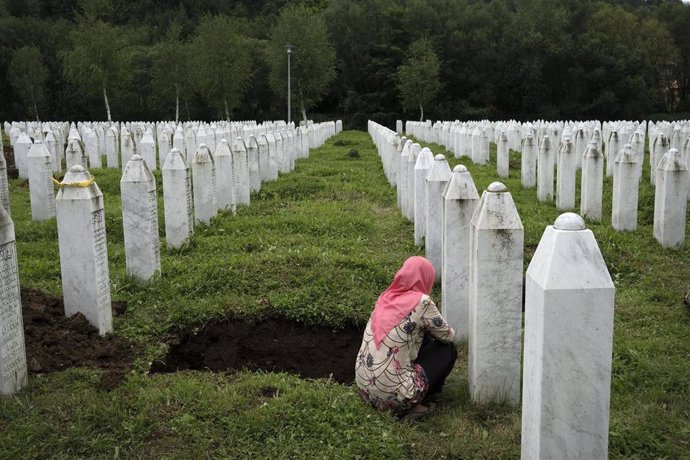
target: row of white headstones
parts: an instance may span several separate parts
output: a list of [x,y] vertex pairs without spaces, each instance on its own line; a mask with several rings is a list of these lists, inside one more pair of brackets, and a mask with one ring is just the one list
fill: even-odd
[[456,331],[458,341],[468,340],[468,380],[471,399],[476,402],[501,401],[516,404],[522,401],[522,457],[526,459],[541,458],[607,458],[607,452],[615,288],[593,234],[579,215],[568,212],[558,217],[553,226],[547,227],[525,275],[524,359],[522,336],[524,229],[511,195],[503,183],[494,181],[480,197],[467,166],[459,165],[451,171],[444,155],[433,156],[431,151],[370,120],[369,132],[378,149],[386,176],[397,191],[399,205],[403,215],[414,223],[415,243],[423,246],[441,281],[442,291],[441,311]]
[[[637,227],[638,198],[647,141],[651,174],[649,178],[651,185],[655,187],[654,236],[663,247],[679,248],[684,244],[687,224],[686,214],[690,191],[688,164],[690,160],[690,122],[634,122],[626,121],[604,122],[537,122],[521,124],[516,122],[406,122],[407,132],[421,140],[442,144],[458,158],[468,155],[477,165],[488,162],[490,141],[497,145],[497,172],[499,177],[509,177],[509,149],[521,151],[521,184],[527,188],[536,187],[538,200],[545,202],[554,202],[559,210],[570,210],[576,208],[576,171],[582,168],[580,214],[594,221],[601,221],[604,174],[613,177],[611,226],[618,231],[634,231]],[[396,128],[403,128],[400,120]]]
[[[191,169],[182,152],[174,147],[166,153],[162,169],[166,243],[169,248],[179,247],[193,235],[195,222],[208,223],[220,211],[235,212],[236,206],[249,205],[250,191],[258,191],[262,183],[277,179],[278,171],[289,172],[295,168],[295,159],[308,157],[310,148],[317,148],[343,128],[340,122],[310,124],[310,136],[289,136],[309,141],[301,143],[285,142],[283,152],[269,139],[280,136],[269,131],[260,142],[250,135],[248,147],[240,137],[230,147],[224,138],[219,141],[213,154],[206,143],[199,144],[191,157]],[[68,317],[80,312],[103,335],[112,331],[112,311],[103,194],[84,164],[72,165],[54,193],[51,154],[41,141],[37,139],[32,145],[27,155],[32,216],[41,219],[56,217],[65,313]],[[156,183],[148,163],[135,152],[125,164],[120,184],[127,274],[148,281],[161,270]],[[8,208],[0,205],[0,395],[16,393],[28,382],[14,226]],[[252,169],[257,171],[258,182],[252,182]],[[0,168],[0,177],[6,177],[6,171]],[[256,168],[249,167],[254,161]]]

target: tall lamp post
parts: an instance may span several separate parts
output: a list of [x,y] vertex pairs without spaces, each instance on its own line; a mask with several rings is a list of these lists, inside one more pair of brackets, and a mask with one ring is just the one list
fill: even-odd
[[293,45],[288,44],[286,47],[288,60],[287,75],[287,120],[288,126],[291,122],[291,73],[290,75],[291,69],[291,56],[293,48]]

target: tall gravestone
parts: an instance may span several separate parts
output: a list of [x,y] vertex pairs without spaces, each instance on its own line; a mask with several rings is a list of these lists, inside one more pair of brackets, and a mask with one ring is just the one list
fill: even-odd
[[399,179],[397,183],[397,200],[398,206],[402,213],[405,214],[406,203],[408,191],[408,175],[407,170],[409,161],[409,151],[412,144],[412,140],[404,140],[403,143],[404,144],[399,157],[398,156],[399,165],[398,169],[399,175]]
[[596,143],[592,141],[585,152],[583,160],[581,183],[581,204],[580,211],[581,215],[595,221],[601,221],[602,213],[603,187],[603,181],[604,169],[603,158],[598,148]]
[[10,214],[10,206],[9,185],[7,173],[7,168],[6,161],[4,155],[0,154],[0,206],[4,208],[7,213]]
[[142,281],[148,281],[157,273],[161,272],[160,251],[160,242],[158,228],[158,217],[156,187],[155,179],[146,162],[140,155],[134,155],[126,165],[120,183],[122,206],[124,238],[127,274]]
[[499,136],[497,148],[497,172],[499,177],[504,178],[509,177],[509,154],[508,139],[505,132],[501,131]]
[[549,136],[545,135],[543,138],[539,151],[538,157],[537,186],[537,196],[539,201],[553,203],[554,187],[554,175],[551,142]]
[[55,217],[55,203],[54,188],[52,170],[52,161],[49,153],[42,141],[37,141],[32,146],[27,156],[28,164],[29,185],[32,220],[40,221],[50,219]]
[[406,192],[404,214],[408,220],[413,221],[415,217],[414,215],[415,199],[415,189],[414,191],[415,183],[415,164],[421,150],[421,146],[417,143],[413,143],[409,150],[408,161],[406,169],[407,175],[406,184],[407,182]]
[[156,146],[155,141],[150,130],[147,130],[143,136],[140,142],[139,154],[144,161],[145,161],[147,166],[150,171],[153,171],[157,169],[156,152]]
[[250,204],[250,192],[249,175],[247,151],[245,144],[241,137],[237,137],[231,147],[233,166],[233,181],[235,193],[235,202],[238,206],[242,205],[247,206]]
[[96,131],[90,129],[86,131],[83,137],[84,141],[84,148],[88,159],[88,163],[91,168],[98,168],[102,167],[101,154],[100,150],[100,146],[98,138]]
[[233,180],[233,163],[231,150],[226,139],[221,139],[217,146],[214,159],[216,171],[217,197],[218,206],[219,210],[227,210],[233,213],[236,211],[235,196],[235,190]]
[[49,131],[46,136],[44,143],[50,154],[52,171],[54,172],[58,172],[62,170],[61,160],[58,154],[58,150],[57,139],[53,132]]
[[421,246],[426,233],[426,217],[427,213],[426,194],[426,178],[431,167],[434,162],[434,158],[430,149],[425,147],[420,152],[415,165],[415,175],[414,179],[415,183],[414,187],[415,191],[415,202],[414,207],[415,211],[414,222],[414,241],[416,246]]
[[267,182],[271,180],[270,165],[269,149],[268,142],[265,135],[261,134],[257,139],[258,148],[259,156],[259,170],[260,178],[261,182]]
[[470,252],[470,273],[469,292],[470,300],[469,323],[469,353],[468,380],[471,399],[476,402],[505,401],[514,404],[520,401],[520,376],[522,321],[522,300],[524,233],[521,221],[511,195],[503,183],[493,182],[483,194],[471,221]]
[[194,209],[195,221],[206,224],[210,223],[211,219],[217,215],[217,200],[216,177],[214,159],[208,148],[205,144],[200,144],[194,156],[192,167]]
[[186,155],[186,159],[188,163],[193,163],[193,161],[197,148],[196,136],[194,130],[190,128],[185,131],[184,136],[184,142]]
[[606,147],[606,176],[610,177],[613,175],[615,160],[620,150],[620,140],[619,133],[615,130],[611,132],[609,137],[609,141]]
[[255,136],[250,136],[247,145],[247,158],[248,162],[249,184],[251,192],[258,192],[261,187],[261,181],[259,159],[259,146]]
[[534,140],[532,135],[528,135],[523,141],[521,161],[521,178],[522,186],[526,188],[531,188],[536,186],[537,162],[537,154],[536,147],[534,144]]
[[118,168],[119,166],[118,155],[119,157],[118,146],[118,133],[116,127],[110,127],[107,131],[105,135],[105,146],[107,166],[109,168]]
[[451,176],[451,171],[447,161],[443,154],[436,155],[426,178],[426,218],[425,247],[427,259],[431,262],[435,269],[435,276],[436,280],[440,280],[442,275],[443,267],[443,209],[444,205],[443,192]]
[[612,226],[615,230],[622,231],[634,231],[637,226],[638,193],[637,170],[636,164],[638,160],[636,155],[632,152],[631,144],[627,144],[618,153],[615,159],[613,178],[612,207]]
[[553,226],[547,226],[526,273],[525,300],[525,333],[522,408],[522,440],[521,453],[523,459],[554,459],[561,458],[606,459],[608,451],[608,436],[615,288],[592,232],[585,228],[584,220],[576,214],[566,213],[558,217]]
[[158,137],[158,154],[161,166],[165,163],[168,154],[171,149],[171,138],[169,133],[164,129]]
[[575,191],[577,164],[577,160],[575,157],[575,150],[570,138],[565,138],[561,143],[559,151],[557,173],[557,183],[556,206],[559,209],[571,209],[575,207]]
[[277,146],[275,137],[273,133],[270,132],[266,134],[266,140],[268,145],[269,159],[268,165],[269,165],[268,173],[269,179],[272,181],[277,179],[279,175],[278,169],[277,150]]
[[24,179],[28,178],[28,170],[27,159],[28,153],[33,143],[30,137],[25,133],[21,133],[14,144],[14,158],[19,177]]
[[194,206],[192,192],[191,173],[179,149],[173,148],[168,154],[162,168],[166,240],[166,244],[169,249],[178,248],[188,241],[194,232]]
[[14,226],[9,214],[4,207],[0,206],[0,395],[10,395],[19,391],[28,381],[23,322]]
[[469,257],[471,220],[479,198],[478,192],[470,174],[466,167],[458,164],[453,170],[450,180],[444,191],[443,234],[442,310],[442,312],[449,323],[456,332],[456,341],[462,341],[468,339],[469,307]]
[[656,170],[656,184],[654,214],[654,236],[663,247],[675,248],[679,249],[683,246],[685,239],[686,225],[688,185],[688,169],[683,157],[677,149],[671,149],[661,159]]
[[127,163],[133,155],[137,153],[137,147],[136,142],[131,132],[125,131],[122,136],[121,143],[121,162],[123,169]]
[[104,210],[102,193],[88,172],[80,164],[71,167],[62,182],[56,198],[56,210],[61,270],[65,312],[68,317],[81,312],[88,321],[98,329],[101,336],[112,331],[112,313]]

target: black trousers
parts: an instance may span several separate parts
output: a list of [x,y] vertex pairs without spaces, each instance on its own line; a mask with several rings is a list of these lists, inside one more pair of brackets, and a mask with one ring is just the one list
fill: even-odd
[[424,338],[415,362],[423,367],[428,380],[429,386],[427,397],[440,392],[447,377],[454,367],[457,356],[457,350],[455,345],[443,343],[434,339],[427,333]]

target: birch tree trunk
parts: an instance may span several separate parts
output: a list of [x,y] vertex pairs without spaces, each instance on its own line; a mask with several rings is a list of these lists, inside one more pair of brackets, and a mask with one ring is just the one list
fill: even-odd
[[111,113],[109,102],[105,85],[103,87],[103,93],[107,114],[107,118],[108,122],[112,122]]

